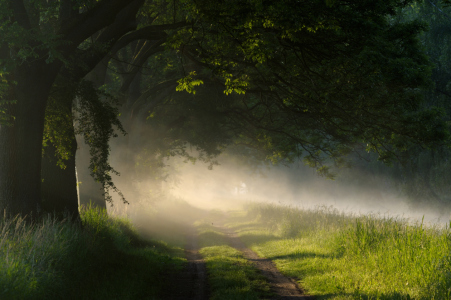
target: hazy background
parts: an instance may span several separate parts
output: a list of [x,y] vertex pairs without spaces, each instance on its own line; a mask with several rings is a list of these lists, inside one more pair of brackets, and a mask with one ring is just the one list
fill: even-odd
[[[208,164],[202,162],[192,163],[177,157],[163,160],[165,166],[160,166],[159,178],[155,177],[155,171],[147,173],[142,171],[136,173],[133,168],[123,166],[115,159],[111,162],[122,175],[114,178],[118,188],[122,190],[130,205],[122,205],[119,199],[115,194],[113,207],[107,209],[123,212],[132,218],[142,218],[138,215],[151,213],[165,206],[168,199],[184,200],[197,208],[206,210],[215,209],[223,210],[238,209],[244,204],[250,201],[255,201],[294,206],[309,209],[321,206],[331,206],[341,211],[354,214],[375,214],[406,217],[415,220],[421,220],[423,216],[426,222],[439,222],[444,223],[449,221],[449,211],[441,206],[433,205],[429,202],[412,201],[406,195],[402,182],[398,182],[389,176],[381,176],[382,171],[372,172],[358,166],[336,170],[337,174],[335,180],[326,179],[317,175],[316,171],[299,161],[289,165],[249,165],[227,153],[218,157],[219,165],[213,166],[212,170],[208,170]],[[394,167],[382,166],[390,171]],[[177,214],[171,205],[172,215]],[[181,208],[180,214],[188,213]],[[118,151],[124,157],[124,151]],[[115,148],[112,152],[114,158]],[[129,173],[123,171],[128,169]]]

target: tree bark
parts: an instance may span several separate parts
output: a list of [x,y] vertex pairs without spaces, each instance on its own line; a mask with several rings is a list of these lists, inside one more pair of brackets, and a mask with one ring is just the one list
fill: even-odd
[[11,79],[17,82],[16,86],[11,86],[9,98],[18,101],[10,106],[10,113],[15,117],[12,121],[12,126],[0,126],[0,211],[6,211],[8,215],[15,215],[19,214],[33,218],[37,217],[41,209],[41,155],[45,110],[51,86],[56,76],[57,69],[40,61],[30,63],[24,63],[17,68]]
[[41,172],[42,182],[41,186],[42,190],[42,206],[44,211],[54,214],[57,218],[61,219],[68,218],[73,221],[79,220],[80,218],[78,207],[78,202],[77,179],[75,165],[75,157],[77,148],[77,144],[74,131],[72,131],[72,140],[71,155],[68,161],[64,161],[65,165],[64,169],[57,165],[56,149],[54,145],[51,144],[45,148],[45,153],[42,159],[42,167]]
[[[11,83],[9,100],[16,100],[15,104],[10,105],[9,113],[14,116],[11,126],[0,126],[0,212],[6,210],[9,215],[37,216],[41,209],[41,185],[42,141],[46,106],[51,87],[62,65],[61,60],[50,63],[45,62],[48,52],[38,39],[30,41],[30,47],[37,50],[37,56],[19,62],[20,58],[15,56],[19,49],[14,46],[7,46],[7,51],[2,51],[2,59],[8,59],[17,64],[8,79]],[[99,0],[93,7],[82,13],[73,10],[72,0],[63,0],[61,5],[60,20],[61,28],[57,31],[61,41],[67,41],[56,47],[57,51],[67,59],[73,57],[75,52],[79,51],[78,46],[85,40],[100,30],[104,29],[100,35],[99,43],[112,45],[127,32],[136,30],[136,15],[139,9],[144,4],[144,0]],[[14,22],[25,31],[35,30],[39,35],[39,28],[33,28],[23,2],[19,0],[11,0],[7,2],[12,12]],[[73,177],[72,170],[68,170],[67,176],[71,176],[71,181],[75,184]],[[52,178],[53,174],[49,175],[47,168],[43,173],[48,178]],[[102,59],[106,53],[93,58],[94,61]],[[150,31],[169,29],[165,28],[154,27]],[[75,210],[74,204],[70,204],[70,210]],[[148,36],[154,36],[156,32],[150,32]],[[98,53],[96,48],[91,55]],[[73,196],[73,186],[70,192]],[[105,201],[100,205],[105,206]],[[56,187],[54,182],[51,186]],[[96,192],[101,189],[95,188]]]
[[[41,212],[41,169],[43,132],[47,100],[53,83],[62,65],[61,61],[47,63],[45,59],[49,54],[44,50],[38,50],[41,45],[38,40],[30,40],[30,47],[37,50],[37,56],[22,61],[15,55],[20,49],[11,46],[2,59],[9,59],[17,64],[8,79],[11,85],[8,100],[15,100],[16,104],[10,105],[9,113],[14,116],[11,126],[0,126],[0,212],[6,211],[7,215],[15,215],[20,214],[34,219]],[[101,0],[92,8],[84,13],[78,14],[70,11],[71,1],[63,1],[61,16],[61,27],[58,33],[63,41],[69,42],[57,47],[59,52],[66,58],[71,57],[78,45],[98,31],[115,23],[109,30],[105,30],[107,38],[117,39],[127,32],[120,32],[120,28],[136,28],[136,13],[143,4],[145,0]],[[12,19],[23,29],[27,31],[34,30],[39,34],[39,28],[33,28],[23,2],[19,0],[9,0],[8,5],[12,12]],[[113,36],[117,32],[118,37]]]

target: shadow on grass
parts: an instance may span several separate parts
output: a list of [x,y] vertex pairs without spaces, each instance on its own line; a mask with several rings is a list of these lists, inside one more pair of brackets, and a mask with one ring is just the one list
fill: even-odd
[[337,258],[337,256],[326,254],[320,254],[312,252],[306,252],[308,251],[304,252],[298,252],[286,255],[270,256],[271,257],[267,257],[272,260],[281,259],[297,260],[298,259],[317,258]]
[[257,300],[270,298],[272,295],[264,277],[253,265],[239,258],[232,256],[226,258],[223,255],[219,256],[211,257],[207,259],[207,267],[209,271],[209,281],[212,293],[211,299]]
[[179,258],[169,256],[171,250],[165,244],[157,241],[143,240],[135,241],[140,245],[124,249],[116,249],[113,243],[103,240],[101,244],[89,247],[84,252],[74,249],[71,254],[71,260],[67,260],[59,271],[64,275],[64,282],[67,283],[61,291],[57,291],[52,297],[47,297],[42,299],[150,299],[154,299],[164,295],[166,290],[170,289],[167,279],[173,276],[183,268],[184,262]]
[[267,242],[281,240],[281,238],[271,234],[255,234],[249,233],[251,234],[243,234],[239,235],[240,238],[248,247],[253,245],[266,243]]
[[316,297],[315,299],[318,300],[322,300],[333,299],[339,296],[345,297],[349,297],[349,299],[370,300],[374,299],[387,300],[410,300],[415,299],[408,294],[396,292],[389,293],[371,294],[369,294],[356,292],[354,293],[340,293],[328,294]]
[[[267,228],[266,226],[261,223],[257,223],[253,222],[251,223],[247,223],[236,225],[234,225],[230,226],[230,228],[237,232],[251,230],[262,230],[263,228]],[[229,223],[233,224],[235,222],[229,220],[227,223]]]

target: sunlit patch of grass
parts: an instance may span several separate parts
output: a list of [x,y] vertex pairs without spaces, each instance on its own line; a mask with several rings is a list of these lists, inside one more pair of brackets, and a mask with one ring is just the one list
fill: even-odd
[[269,286],[263,277],[250,261],[244,258],[241,252],[229,246],[227,242],[227,238],[208,223],[204,222],[197,223],[199,235],[199,243],[201,247],[200,253],[204,258],[206,262],[208,273],[208,277],[211,293],[210,299],[214,300],[225,299],[264,299],[269,296]]
[[168,285],[161,275],[179,271],[185,262],[183,258],[162,242],[149,242],[140,239],[132,225],[125,219],[109,218],[104,210],[89,209],[82,212],[83,229],[79,224],[56,221],[50,218],[45,218],[39,223],[32,225],[24,223],[20,218],[11,219],[5,218],[0,220],[0,299],[154,299],[159,297]]
[[450,232],[449,228],[425,227],[422,223],[412,224],[403,219],[375,216],[347,216],[329,208],[321,208],[314,210],[300,210],[293,208],[268,205],[255,205],[249,209],[248,215],[252,222],[248,222],[248,230],[243,222],[229,224],[233,228],[239,228],[239,234],[244,242],[260,255],[274,261],[280,271],[286,275],[300,279],[301,286],[310,294],[319,295],[318,299],[450,299],[451,291],[451,257]]

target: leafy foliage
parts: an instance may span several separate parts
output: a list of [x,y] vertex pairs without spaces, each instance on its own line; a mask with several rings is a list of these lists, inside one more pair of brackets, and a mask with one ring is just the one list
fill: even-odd
[[116,100],[109,95],[93,87],[91,82],[86,81],[76,82],[69,82],[61,77],[54,86],[46,110],[46,118],[43,143],[44,150],[51,143],[55,148],[59,166],[64,169],[66,167],[64,162],[74,155],[73,146],[75,139],[75,134],[81,134],[89,147],[91,156],[89,168],[95,180],[102,183],[106,200],[111,201],[110,190],[118,193],[123,201],[126,201],[123,195],[112,181],[111,174],[120,174],[114,170],[109,163],[110,139],[117,136],[115,128],[121,133],[126,134],[118,118],[119,113],[116,107]]
[[198,86],[204,83],[203,82],[202,80],[194,80],[193,77],[194,76],[196,75],[195,71],[193,71],[187,76],[177,81],[179,85],[177,86],[176,91],[186,91],[186,92],[195,94],[196,93],[195,86]]
[[117,136],[114,126],[121,134],[126,134],[118,118],[119,113],[115,105],[114,98],[93,88],[92,83],[85,81],[81,81],[77,94],[77,100],[78,104],[76,109],[79,115],[75,120],[77,124],[76,134],[81,134],[84,138],[85,142],[89,145],[91,157],[89,168],[94,178],[104,186],[104,194],[106,201],[111,201],[110,190],[118,193],[123,201],[126,202],[122,192],[118,190],[112,180],[111,174],[119,175],[119,173],[112,168],[108,162],[108,158],[110,150],[109,142],[112,137]]
[[43,152],[45,152],[45,148],[51,144],[56,148],[57,163],[63,170],[66,167],[64,161],[67,160],[74,155],[73,150],[73,145],[75,137],[74,132],[74,124],[72,108],[72,104],[77,93],[77,84],[68,82],[61,78],[55,83],[48,101],[46,109],[44,130],[43,147]]
[[[428,0],[413,3],[402,10],[402,14],[398,16],[398,21],[405,22],[421,22],[427,25],[427,30],[420,34],[420,41],[433,66],[430,79],[433,83],[430,88],[424,91],[424,100],[420,107],[426,110],[407,115],[405,121],[424,122],[422,126],[414,136],[421,135],[422,138],[435,139],[448,138],[440,135],[448,130],[451,109],[449,99],[451,94],[449,84],[451,76],[449,72],[451,53],[450,45],[451,13],[450,8],[443,5],[442,1]],[[380,165],[376,164],[373,157],[369,158],[369,164],[358,160],[356,155],[352,158],[354,166],[364,169],[368,177],[379,177],[390,178],[390,184],[398,191],[403,193],[414,208],[427,208],[445,211],[449,210],[449,186],[446,182],[450,170],[448,162],[450,157],[449,143],[439,143],[428,148],[409,143],[406,139],[398,135],[396,139],[397,147],[403,149],[403,154],[398,162],[394,162],[394,168],[385,168]],[[416,127],[415,123],[411,123],[411,131]],[[358,156],[366,156],[361,150]]]
[[327,168],[323,165],[331,159],[337,163],[359,143],[366,143],[368,151],[377,151],[381,160],[389,162],[410,143],[431,147],[441,143],[449,137],[442,110],[424,106],[422,100],[422,89],[430,86],[431,65],[422,50],[417,37],[425,28],[424,24],[417,21],[401,22],[395,18],[398,11],[410,3],[405,1],[337,1],[330,2],[320,1],[286,1],[274,3],[254,2],[235,2],[219,3],[207,1],[196,2],[198,22],[194,27],[184,29],[170,41],[171,45],[203,67],[208,67],[213,77],[224,85],[225,93],[247,93],[242,99],[243,105],[239,108],[239,122],[250,134],[246,138],[250,146],[271,150],[275,161],[285,157],[303,155],[308,163],[327,175]]

